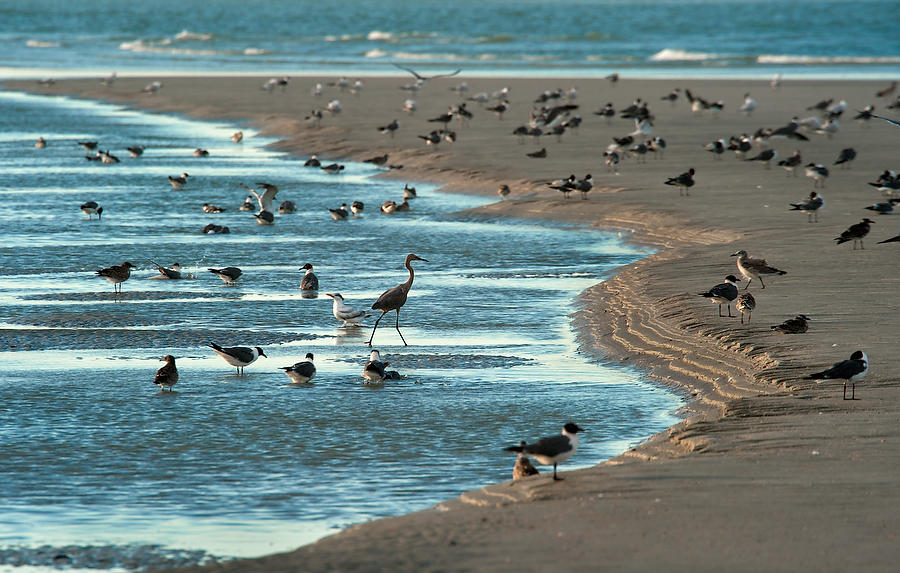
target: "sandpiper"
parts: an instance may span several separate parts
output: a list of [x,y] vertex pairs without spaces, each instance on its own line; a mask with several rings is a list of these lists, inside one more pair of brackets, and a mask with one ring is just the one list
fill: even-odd
[[756,301],[752,294],[748,293],[743,293],[738,298],[736,304],[736,308],[741,314],[741,324],[744,324],[744,314],[747,313],[747,323],[749,323],[751,319],[752,313],[756,306]]

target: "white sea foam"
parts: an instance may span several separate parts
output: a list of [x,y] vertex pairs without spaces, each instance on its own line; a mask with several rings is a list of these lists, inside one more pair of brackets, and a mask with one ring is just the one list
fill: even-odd
[[213,38],[213,34],[209,33],[200,33],[192,32],[186,29],[184,29],[174,36],[174,40],[179,41],[205,41],[209,40]]
[[394,34],[377,30],[372,30],[367,34],[366,39],[370,41],[390,41],[394,39]]
[[61,43],[59,42],[46,41],[34,40],[29,40],[26,42],[26,46],[34,48],[52,48],[61,47]]
[[691,52],[683,50],[666,48],[649,57],[649,61],[702,61],[719,58],[723,56],[713,53],[709,53]]
[[246,55],[254,56],[255,55],[263,55],[267,53],[267,50],[259,48],[245,48],[243,52],[245,56]]
[[382,58],[388,56],[390,52],[375,48],[377,49],[372,49],[365,52],[364,57],[367,58]]
[[785,54],[781,55],[775,54],[770,55],[761,55],[756,58],[757,63],[766,64],[791,64],[814,65],[843,64],[893,64],[900,63],[900,57],[893,56],[881,57],[861,57],[843,56],[837,57],[793,55]]

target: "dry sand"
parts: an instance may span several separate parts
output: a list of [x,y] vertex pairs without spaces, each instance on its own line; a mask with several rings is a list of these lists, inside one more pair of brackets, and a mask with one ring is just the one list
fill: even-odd
[[[260,78],[169,78],[156,96],[138,93],[150,79],[125,78],[104,89],[96,79],[60,82],[50,87],[6,81],[6,88],[72,94],[205,118],[246,120],[269,135],[284,137],[281,148],[301,154],[316,152],[328,159],[361,159],[384,153],[405,169],[387,175],[438,182],[455,191],[493,193],[500,182],[512,186],[512,198],[474,211],[485,217],[539,217],[619,230],[631,239],[659,246],[659,252],[583,293],[575,318],[583,351],[599,359],[634,364],[695,395],[684,421],[639,447],[595,468],[565,473],[565,482],[552,483],[546,474],[520,482],[491,485],[424,512],[362,524],[289,553],[211,568],[232,571],[739,571],[896,571],[900,562],[900,424],[897,347],[898,244],[875,244],[900,233],[900,216],[878,216],[864,251],[831,240],[870,213],[862,208],[882,199],[868,183],[885,169],[896,168],[900,129],[883,122],[855,124],[852,111],[870,103],[891,114],[874,94],[889,82],[788,81],[776,91],[763,81],[627,80],[613,86],[604,80],[467,79],[471,94],[511,86],[511,109],[501,120],[470,102],[475,117],[468,127],[455,126],[459,141],[427,149],[417,137],[436,127],[427,121],[461,100],[450,88],[461,79],[434,80],[414,95],[420,110],[411,116],[401,111],[407,77],[371,79],[356,97],[328,86],[322,99],[309,94],[316,78],[295,78],[285,92],[263,93]],[[812,134],[809,142],[773,141],[782,158],[799,148],[805,160],[828,164],[832,171],[822,192],[828,202],[816,225],[787,207],[813,190],[813,180],[736,159],[730,151],[718,161],[701,146],[717,138],[783,125],[793,116],[811,116],[804,108],[828,97],[850,102],[835,138]],[[612,138],[634,130],[630,120],[607,121],[591,113],[609,100],[621,109],[638,96],[648,100],[656,117],[654,132],[669,142],[663,159],[624,160],[618,175],[607,172],[600,155]],[[697,295],[737,270],[730,254],[742,248],[789,273],[749,287],[758,302],[750,324],[716,316],[716,307]],[[552,136],[520,143],[510,132],[527,120],[532,100],[544,89],[578,87],[583,125],[558,141]],[[871,368],[854,401],[841,400],[841,382],[816,383],[802,378],[847,357],[857,348],[868,352]],[[593,172],[597,186],[586,201],[565,198],[543,185],[550,179]],[[674,107],[659,99],[673,87],[689,88],[707,99],[727,102],[723,113],[693,115],[682,98]],[[792,336],[774,334],[768,327],[800,313],[812,317],[809,333]],[[344,111],[314,127],[302,120],[312,109],[340,98]],[[695,167],[697,184],[685,198],[662,180]],[[830,165],[845,146],[860,154],[849,170]],[[760,105],[750,118],[735,112],[748,90]],[[392,139],[375,129],[396,117],[401,125]],[[547,147],[548,159],[528,159],[524,153]],[[583,439],[605,439],[589,428]]]

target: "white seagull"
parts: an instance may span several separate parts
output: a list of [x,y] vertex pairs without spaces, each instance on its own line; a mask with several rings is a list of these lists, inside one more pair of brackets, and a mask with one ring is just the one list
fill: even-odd
[[364,319],[372,315],[367,311],[355,309],[345,304],[343,296],[339,293],[324,293],[333,299],[333,306],[332,311],[335,318],[343,322],[344,326],[359,326]]

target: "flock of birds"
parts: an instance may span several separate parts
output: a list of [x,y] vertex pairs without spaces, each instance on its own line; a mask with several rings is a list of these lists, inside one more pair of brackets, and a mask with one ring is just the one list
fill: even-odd
[[[808,107],[809,117],[794,116],[783,126],[723,137],[702,146],[718,160],[730,151],[742,162],[781,166],[788,176],[796,176],[800,167],[813,182],[813,191],[802,201],[790,203],[790,210],[806,213],[810,223],[817,222],[825,203],[822,192],[830,172],[826,164],[804,160],[799,149],[780,161],[773,140],[808,141],[813,134],[832,139],[840,134],[840,123],[849,103],[828,98]],[[611,101],[592,113],[610,122],[616,117],[632,121],[634,130],[614,138],[601,154],[608,172],[617,173],[626,158],[642,163],[650,153],[661,159],[667,147],[666,139],[654,133],[656,119],[647,100],[639,98],[618,111]],[[582,125],[577,87],[542,91],[533,102],[527,121],[510,131],[520,142],[550,136],[558,139]],[[462,129],[475,117],[468,105],[473,102],[502,120],[511,110],[510,87],[469,95],[466,81],[451,88],[464,100],[426,121],[441,126],[417,137],[427,146],[456,143]],[[571,456],[577,447],[580,427],[567,423],[561,435],[506,448],[519,454],[514,470],[515,479],[537,473],[528,460],[528,455],[542,465],[554,465],[554,479],[558,479],[555,465]],[[740,292],[739,279],[731,273],[723,282],[700,294],[718,306],[718,315],[732,317],[731,303],[739,313],[742,323],[750,321],[757,300],[748,292]],[[383,293],[370,308],[380,311],[367,344],[371,347],[377,327],[387,313],[396,312],[395,328],[406,346],[399,324],[399,314],[414,280],[412,261],[426,261],[411,253],[405,259],[409,280]],[[844,399],[850,382],[850,399],[855,399],[855,382],[867,374],[868,357],[858,350],[850,358],[807,378],[844,380]],[[254,188],[241,184],[250,192],[240,209],[254,212],[258,224],[272,224],[277,186],[259,181]],[[763,277],[787,274],[742,250],[735,253],[738,273],[748,281],[743,291],[756,279],[764,290]],[[674,106],[683,96],[693,114],[720,114],[726,103],[707,99],[689,89],[676,88],[660,99]],[[864,208],[879,214],[890,214],[900,199],[892,196],[900,189],[900,176],[888,168],[870,184],[886,195],[886,200]],[[222,347],[212,343],[211,348],[242,375],[243,368],[266,355],[261,347]],[[575,191],[586,201],[595,184],[590,172],[580,179],[574,175],[546,182],[547,188],[561,192],[566,200]],[[367,383],[380,384],[400,375],[373,349],[361,373]],[[413,95],[432,79],[456,76],[460,70],[447,74],[426,76],[399,65],[416,79],[400,88],[409,94],[401,109],[412,115],[420,108]],[[348,306],[340,293],[325,293],[333,299],[333,316],[348,326],[358,326],[371,313]],[[311,352],[303,361],[281,368],[294,384],[310,384],[317,370]],[[853,248],[861,249],[874,221],[866,217],[834,238],[837,244],[853,241]],[[96,272],[113,283],[115,292],[121,292],[121,283],[128,279],[133,265],[127,261]],[[678,188],[680,196],[689,197],[698,172],[692,167],[661,182]],[[179,379],[174,357],[167,355],[154,381],[163,389],[170,389]],[[809,316],[800,314],[770,329],[783,334],[803,334],[809,329]],[[330,99],[323,109],[313,109],[305,120],[317,127],[326,115],[337,116],[344,109],[339,99]],[[402,202],[384,201],[379,210],[386,215],[410,209],[409,200],[416,197],[415,189],[405,185]],[[328,210],[335,221],[359,215],[365,207],[361,201],[353,201]],[[78,142],[93,154],[85,157],[108,165],[120,160],[95,142]],[[875,114],[874,104],[857,110],[853,120],[864,123],[876,118],[899,126],[897,121]],[[364,83],[343,78],[326,84],[357,96],[364,88]],[[209,268],[227,284],[235,284],[243,274],[239,267]],[[341,163],[323,164],[315,154],[304,165],[334,175],[346,169]],[[855,148],[842,148],[832,165],[847,169],[857,157]],[[305,264],[302,290],[318,290],[318,282],[310,263]],[[270,78],[261,88],[268,92],[288,89],[290,77]],[[758,103],[747,93],[737,111],[749,117],[757,110]],[[387,153],[364,160],[389,169],[400,169],[404,166],[390,163]],[[376,129],[392,139],[400,128],[400,121],[394,119]],[[90,200],[81,205],[83,213],[100,218],[104,207]],[[188,184],[189,173],[169,177],[169,182],[176,190]],[[181,278],[177,264],[170,268],[155,265],[165,278]],[[546,146],[525,153],[529,159],[540,160],[550,156]],[[204,228],[203,233],[228,233],[230,229],[211,224]],[[876,94],[880,99],[895,95],[897,82]],[[501,184],[496,192],[504,200],[512,193],[509,185]],[[283,214],[295,211],[296,205],[286,200],[278,208]],[[127,147],[132,159],[142,156],[144,146]],[[225,209],[205,203],[202,211],[215,214]],[[143,90],[155,94],[163,85],[155,81]],[[311,90],[314,96],[322,95],[325,87],[320,82]],[[194,157],[208,157],[208,151],[198,148]],[[240,144],[243,132],[235,132],[231,140]],[[613,85],[620,79],[616,73],[606,77]],[[41,137],[35,147],[46,148],[47,142]],[[900,97],[886,108],[900,108]],[[771,81],[776,90],[781,84],[780,76]],[[879,242],[900,242],[900,235]]]

